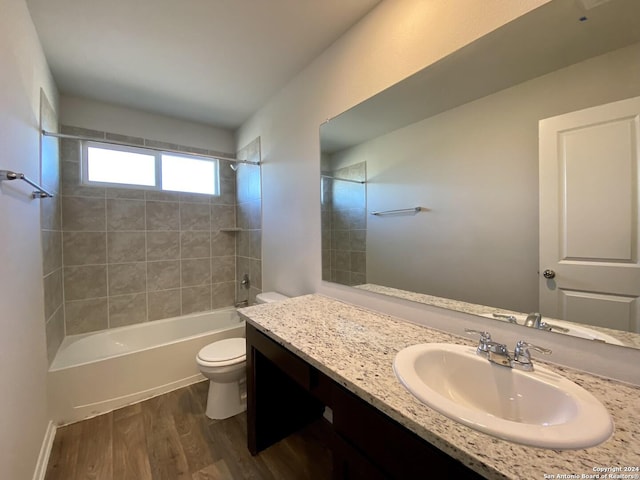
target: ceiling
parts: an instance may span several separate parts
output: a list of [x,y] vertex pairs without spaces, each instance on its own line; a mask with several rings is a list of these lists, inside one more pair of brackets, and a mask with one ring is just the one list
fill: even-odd
[[297,73],[382,0],[39,0],[26,0],[54,77],[61,94],[88,98],[231,129],[237,128],[263,105]]

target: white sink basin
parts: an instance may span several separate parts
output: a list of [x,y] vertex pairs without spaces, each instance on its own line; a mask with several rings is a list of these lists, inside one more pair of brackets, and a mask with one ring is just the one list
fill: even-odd
[[613,431],[613,423],[607,410],[595,397],[578,385],[538,365],[532,373],[493,364],[483,357],[476,354],[474,347],[448,344],[419,344],[404,349],[396,355],[393,367],[400,382],[416,397],[425,404],[443,414],[470,427],[506,440],[533,446],[557,449],[579,449],[594,446],[608,439]]
[[[624,343],[612,336],[607,334],[576,323],[553,319],[548,322],[552,325],[568,329],[567,332],[552,329],[552,333],[561,333],[572,336],[594,340],[603,341],[610,344],[617,345],[624,345]],[[523,325],[526,319],[527,315],[513,315],[519,325]],[[506,319],[493,317],[493,314],[483,314],[482,316],[489,318],[506,321]]]

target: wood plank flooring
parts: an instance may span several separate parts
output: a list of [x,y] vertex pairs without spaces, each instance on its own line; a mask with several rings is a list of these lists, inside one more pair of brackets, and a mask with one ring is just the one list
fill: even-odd
[[240,479],[271,480],[326,480],[331,478],[331,453],[322,445],[323,429],[319,423],[293,435],[255,456],[251,456],[246,447],[246,414],[220,421],[210,420],[204,414],[208,384],[201,382],[140,403],[58,429],[50,457],[45,480],[233,480]]

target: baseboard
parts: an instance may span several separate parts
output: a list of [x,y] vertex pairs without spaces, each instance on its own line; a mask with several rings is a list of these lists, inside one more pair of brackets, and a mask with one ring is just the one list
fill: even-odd
[[47,427],[33,476],[33,480],[44,480],[46,473],[49,459],[56,433],[57,428],[51,420]]

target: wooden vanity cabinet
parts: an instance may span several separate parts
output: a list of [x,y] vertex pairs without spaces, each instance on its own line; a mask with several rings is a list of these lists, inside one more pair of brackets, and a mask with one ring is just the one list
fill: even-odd
[[333,478],[349,480],[404,479],[478,479],[482,477],[447,455],[401,425],[247,323],[247,340],[248,448],[253,455],[297,430],[322,417],[325,405],[333,410],[333,421],[327,441],[333,457]]

